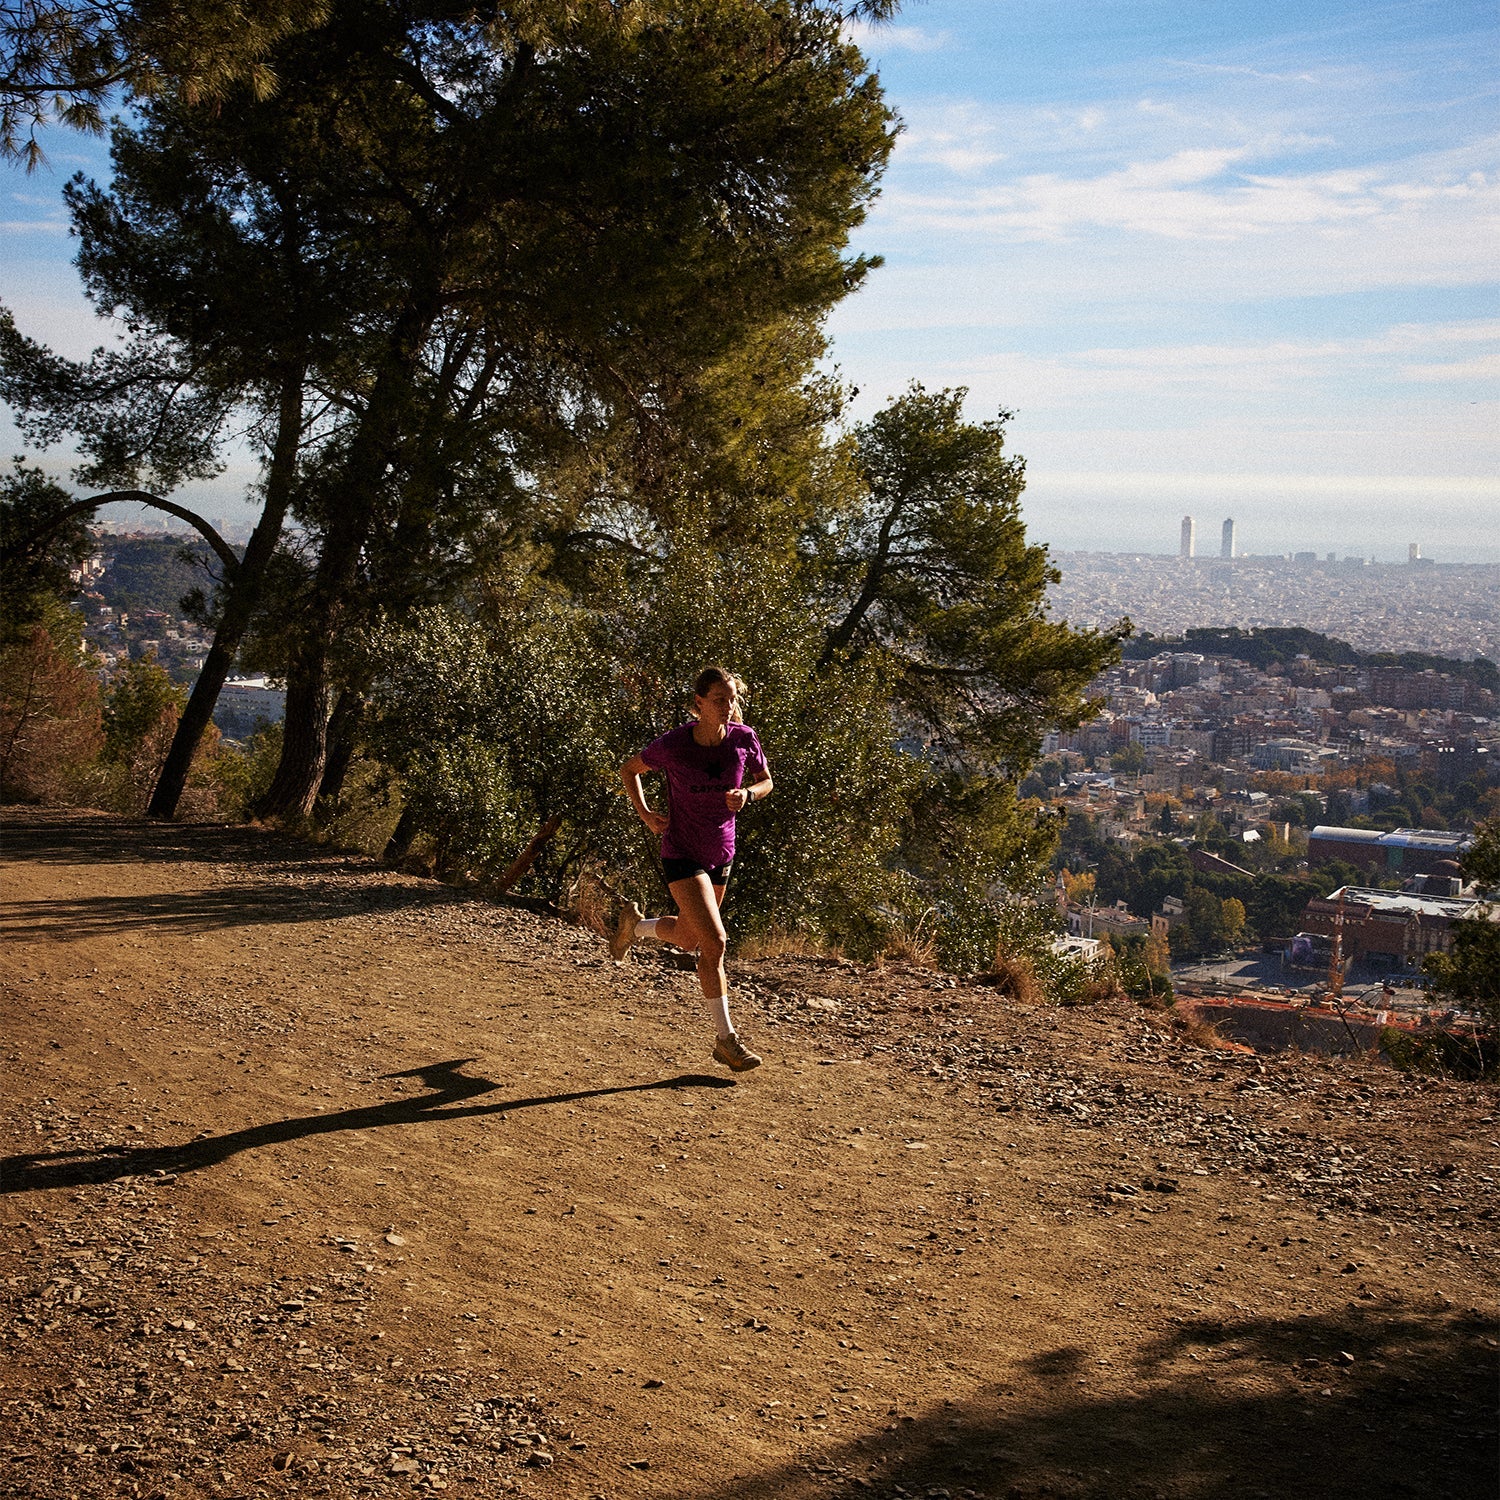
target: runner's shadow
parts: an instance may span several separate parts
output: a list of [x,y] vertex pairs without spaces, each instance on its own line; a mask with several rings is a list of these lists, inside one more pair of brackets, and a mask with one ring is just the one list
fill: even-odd
[[698,1088],[734,1088],[734,1080],[702,1074],[684,1074],[665,1080],[477,1104],[463,1103],[501,1088],[495,1081],[464,1075],[460,1070],[473,1059],[463,1058],[384,1075],[388,1079],[416,1077],[431,1091],[413,1098],[316,1115],[294,1117],[168,1146],[114,1145],[83,1150],[13,1155],[0,1160],[0,1194],[68,1188],[145,1175],[175,1175],[210,1167],[244,1151],[323,1134],[487,1116],[504,1116],[513,1111],[636,1092]]

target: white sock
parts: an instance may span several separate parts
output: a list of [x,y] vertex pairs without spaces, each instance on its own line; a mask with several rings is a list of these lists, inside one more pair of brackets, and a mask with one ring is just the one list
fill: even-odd
[[734,1029],[729,1018],[727,995],[716,997],[706,997],[706,1002],[715,1026],[717,1039],[723,1040],[734,1035]]
[[660,918],[646,918],[637,922],[634,931],[635,938],[657,938],[657,924]]

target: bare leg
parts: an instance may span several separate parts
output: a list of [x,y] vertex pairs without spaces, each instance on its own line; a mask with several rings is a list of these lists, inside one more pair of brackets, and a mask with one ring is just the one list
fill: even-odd
[[678,924],[678,917],[666,916],[652,919],[654,924],[651,935],[655,940],[677,945],[678,941],[676,935]]
[[[651,928],[650,936],[658,941],[672,944],[689,952],[697,951],[698,940],[690,927],[681,925],[679,917],[665,916],[649,920]],[[726,885],[713,885],[714,907],[721,907],[726,889]]]
[[[706,874],[669,886],[679,906],[679,916],[646,919],[635,902],[623,899],[616,914],[614,934],[609,938],[609,953],[618,962],[623,962],[630,948],[638,938],[648,936],[659,941],[671,943],[689,952],[698,952],[701,946],[700,930],[708,926],[701,917],[695,922],[689,915],[677,893],[676,884],[697,888],[697,883],[701,880],[703,892],[708,892],[715,915],[727,888],[723,885],[710,886]],[[721,924],[718,929],[721,945],[724,933]],[[718,995],[723,994],[722,983]]]
[[697,955],[697,972],[705,1003],[716,1033],[712,1057],[738,1074],[760,1067],[763,1061],[737,1034],[730,1019],[725,968],[726,937],[719,913],[726,887],[712,884],[704,871],[693,876],[668,885],[679,912],[676,918],[643,919],[633,903],[623,914],[612,953],[620,960],[635,935],[649,935]]
[[724,965],[726,938],[719,911],[725,888],[712,886],[707,875],[701,872],[691,878],[671,883],[669,888],[680,912],[673,929],[673,941],[682,948],[691,943],[697,948],[697,975],[717,1035],[712,1056],[738,1074],[761,1066],[762,1058],[745,1045],[734,1029],[728,1010],[727,981]]
[[724,888],[712,886],[707,875],[701,872],[691,877],[671,883],[669,889],[679,912],[669,936],[658,927],[658,935],[689,951],[696,948],[698,955],[697,969],[701,990],[707,1000],[723,1000],[727,987],[724,959],[727,942],[719,911]]

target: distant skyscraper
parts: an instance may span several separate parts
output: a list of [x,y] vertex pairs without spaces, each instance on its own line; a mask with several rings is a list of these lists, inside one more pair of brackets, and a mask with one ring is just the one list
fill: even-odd
[[1189,515],[1183,518],[1181,528],[1180,556],[1184,558],[1192,558],[1195,554],[1195,522],[1193,516]]
[[1221,559],[1232,559],[1235,555],[1235,523],[1233,518],[1227,518],[1223,523],[1222,529],[1221,552]]
[[1409,563],[1416,563],[1421,557],[1421,552],[1420,545],[1416,543],[1410,543],[1408,549],[1408,559]]

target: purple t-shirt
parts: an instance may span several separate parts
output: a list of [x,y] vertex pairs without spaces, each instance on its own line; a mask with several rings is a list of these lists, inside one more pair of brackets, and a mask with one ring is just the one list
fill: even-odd
[[666,774],[669,791],[669,827],[662,839],[661,852],[664,858],[690,859],[712,869],[731,861],[735,850],[735,816],[726,806],[726,792],[762,780],[768,767],[756,733],[747,725],[730,723],[723,742],[703,747],[695,741],[691,723],[672,730],[647,745],[640,755],[647,765]]

